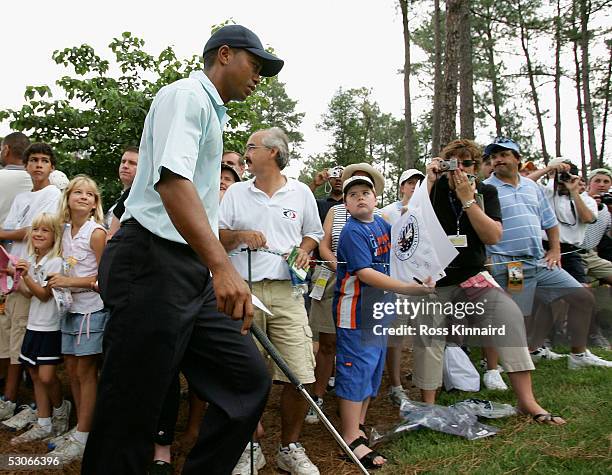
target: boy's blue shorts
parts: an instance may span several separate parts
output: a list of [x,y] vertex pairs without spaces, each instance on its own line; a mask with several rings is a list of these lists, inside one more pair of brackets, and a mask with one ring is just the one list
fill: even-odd
[[336,373],[335,392],[337,396],[343,399],[358,402],[377,395],[381,382],[385,363],[386,347],[386,338],[381,337],[377,345],[373,345],[369,338],[367,347],[362,340],[362,330],[356,329],[336,328]]

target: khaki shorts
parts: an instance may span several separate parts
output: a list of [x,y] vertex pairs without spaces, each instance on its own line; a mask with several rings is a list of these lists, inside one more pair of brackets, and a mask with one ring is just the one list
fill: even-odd
[[335,275],[332,275],[327,282],[323,295],[321,300],[311,299],[310,318],[310,326],[315,334],[321,333],[336,334],[336,326],[333,318],[332,307],[336,282]]
[[[523,316],[519,308],[505,292],[487,292],[487,307],[495,309],[496,315],[503,315],[503,321],[508,325],[512,325],[514,331],[521,334],[520,340],[524,342],[524,346],[495,346],[505,371],[509,373],[527,371],[531,371],[535,369],[526,344],[526,338],[523,334],[524,330]],[[413,382],[416,387],[425,390],[434,390],[442,386],[443,376],[443,360],[446,343],[445,337],[434,337],[422,336],[415,338],[415,343],[413,349]],[[446,327],[446,320],[444,316],[437,314],[427,317],[417,316],[416,324],[426,323],[429,318],[429,325],[438,328]],[[442,288],[437,291],[448,299],[453,291]]]
[[20,292],[16,292],[6,296],[5,309],[5,315],[0,315],[0,358],[10,358],[10,364],[20,364],[19,357],[26,330],[31,299],[24,296]]
[[[312,341],[312,333],[302,297],[296,298],[292,296],[291,281],[271,280],[265,280],[253,283],[252,291],[271,312],[273,316],[265,314],[260,310],[255,309],[254,321],[267,335],[271,342],[277,349],[291,370],[302,383],[307,384],[315,381],[314,370],[315,362]],[[255,340],[260,351],[270,364],[273,381],[280,381],[289,383],[290,381],[272,361],[267,353]]]
[[609,261],[598,256],[598,254],[592,250],[580,255],[586,268],[587,276],[593,279],[603,279],[612,276],[612,262]]

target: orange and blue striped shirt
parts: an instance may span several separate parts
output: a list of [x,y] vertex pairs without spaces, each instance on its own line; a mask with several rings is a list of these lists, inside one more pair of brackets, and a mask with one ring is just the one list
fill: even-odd
[[368,223],[360,221],[352,217],[348,220],[342,231],[338,242],[337,257],[338,261],[336,277],[336,285],[332,311],[337,327],[342,328],[355,329],[361,327],[361,302],[364,289],[370,287],[358,279],[356,272],[362,269],[371,268],[389,276],[389,264],[391,244],[390,235],[391,226],[379,216],[373,216],[374,220]]

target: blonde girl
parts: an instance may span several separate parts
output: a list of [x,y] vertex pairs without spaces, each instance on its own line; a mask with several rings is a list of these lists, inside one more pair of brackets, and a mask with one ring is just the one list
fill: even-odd
[[60,315],[51,288],[46,281],[49,276],[62,271],[61,244],[61,227],[57,216],[49,213],[41,213],[34,218],[27,236],[27,259],[20,259],[14,268],[22,273],[22,279],[19,290],[32,298],[28,316],[27,327],[19,357],[19,361],[27,366],[33,382],[38,414],[38,419],[27,431],[10,440],[13,445],[42,439],[67,432],[71,405],[69,401],[63,401],[60,381],[56,373],[56,367],[62,361],[61,348]]
[[103,333],[108,317],[99,294],[94,291],[97,278],[98,266],[106,240],[106,232],[102,226],[103,218],[101,198],[97,185],[92,179],[84,175],[79,175],[72,179],[64,191],[60,208],[60,218],[63,222],[62,251],[64,259],[64,275],[56,274],[48,281],[51,287],[71,288],[73,302],[69,311],[61,320],[62,349],[71,384],[71,388],[77,411],[77,425],[66,437],[53,440],[48,446],[53,449],[50,455],[56,455],[65,463],[82,457],[91,426],[94,410],[97,386],[97,367],[98,357],[102,352]]

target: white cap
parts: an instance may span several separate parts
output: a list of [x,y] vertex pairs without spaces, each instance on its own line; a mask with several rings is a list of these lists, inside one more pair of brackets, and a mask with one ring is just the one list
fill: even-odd
[[421,177],[421,178],[425,178],[425,176],[422,172],[417,169],[408,169],[403,172],[400,177],[399,183],[400,187],[404,182],[417,175]]
[[53,170],[49,176],[49,180],[51,184],[57,187],[60,191],[64,190],[70,181],[66,175],[66,174],[59,170]]
[[343,193],[346,193],[346,191],[349,187],[359,183],[367,184],[365,185],[369,186],[373,191],[375,188],[374,184],[370,178],[365,176],[352,176],[344,181],[343,186]]

